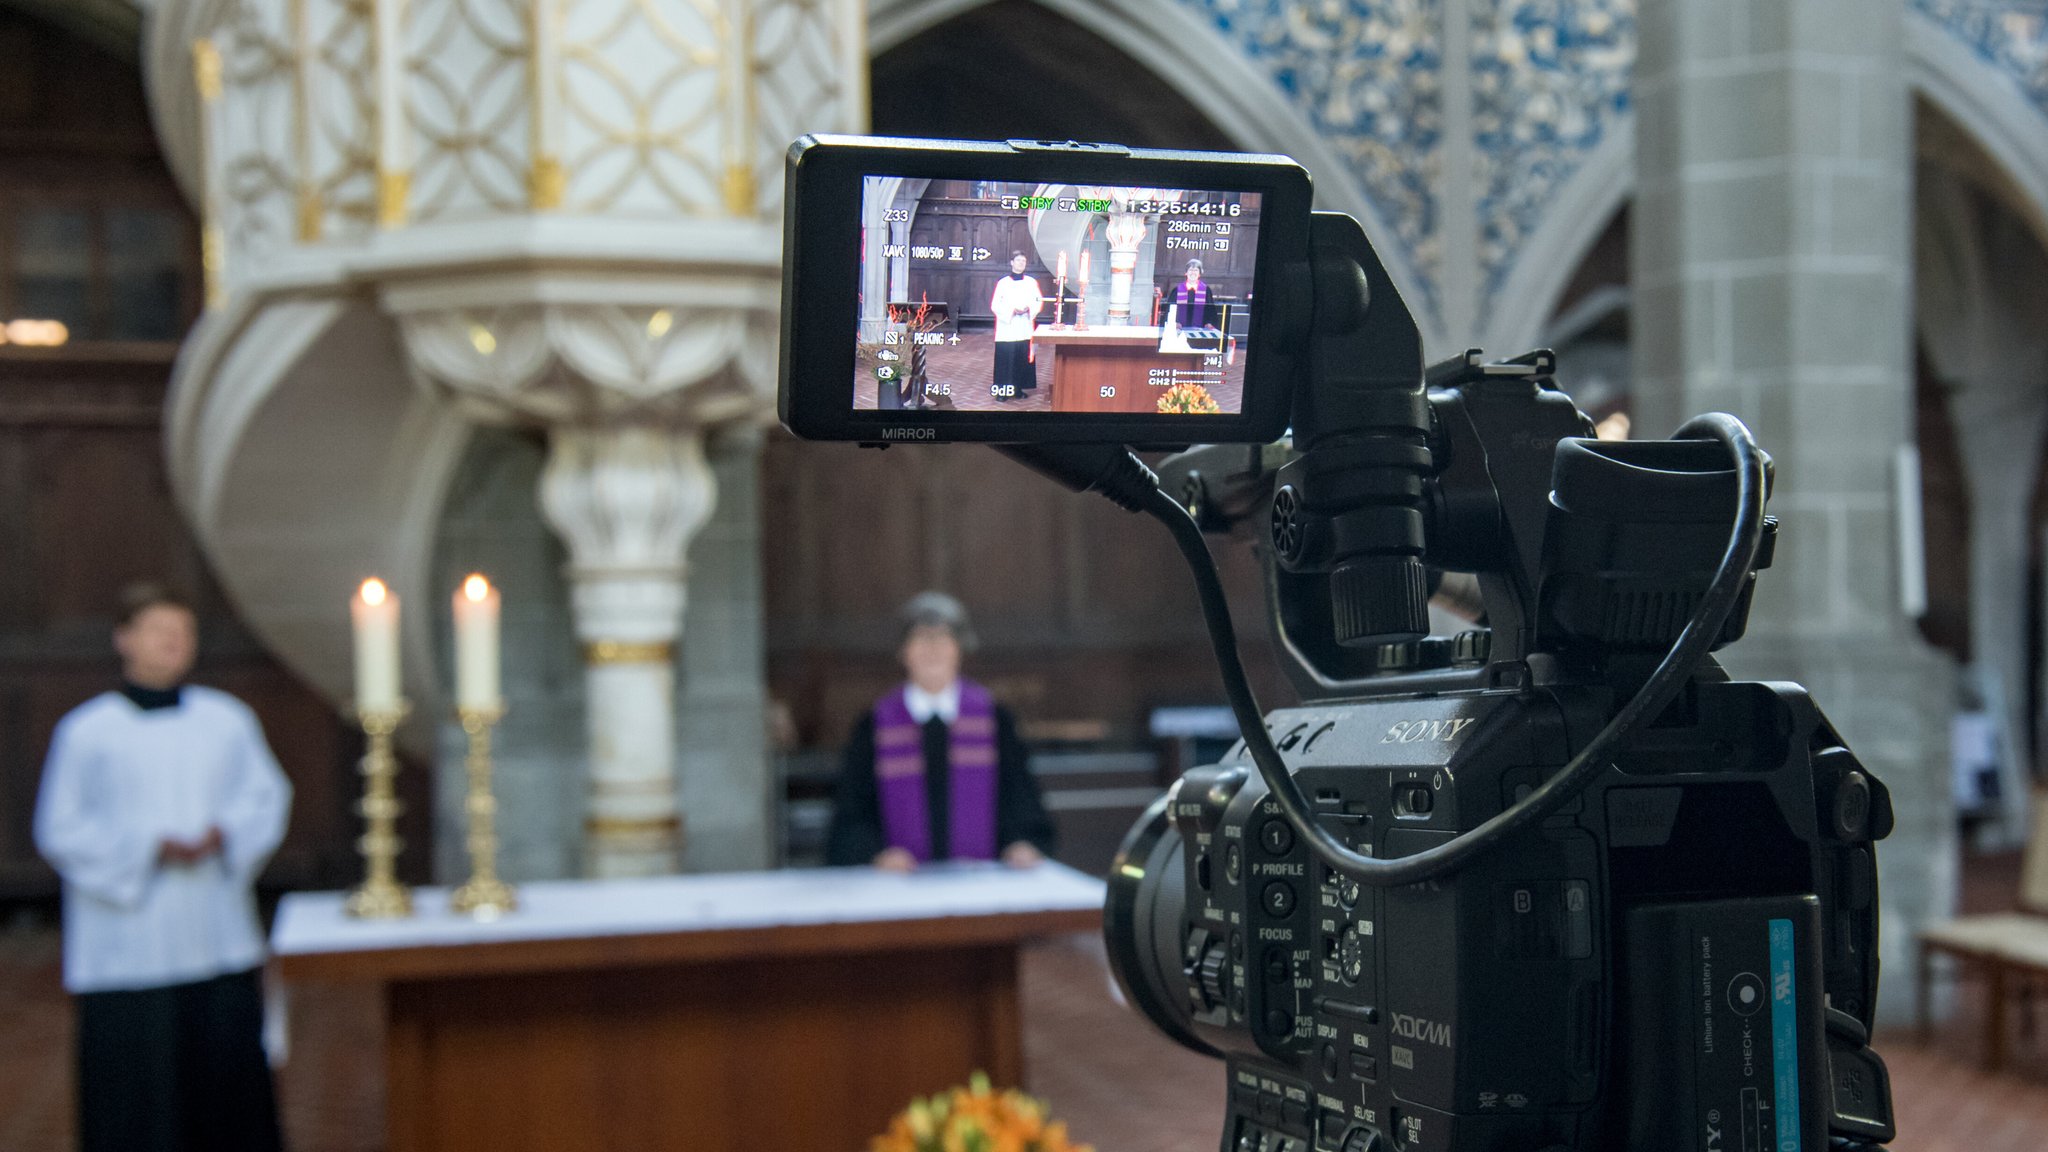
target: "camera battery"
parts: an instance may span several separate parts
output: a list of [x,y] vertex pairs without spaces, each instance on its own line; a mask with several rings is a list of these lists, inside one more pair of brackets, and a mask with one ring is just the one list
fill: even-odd
[[1626,921],[1626,1090],[1630,1147],[1692,1152],[1826,1152],[1828,1111],[1821,958],[1818,951],[1820,906],[1812,895],[1645,905],[1629,911]]

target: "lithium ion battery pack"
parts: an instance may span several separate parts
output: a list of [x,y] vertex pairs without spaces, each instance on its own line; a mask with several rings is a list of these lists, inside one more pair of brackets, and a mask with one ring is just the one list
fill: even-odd
[[1820,908],[1816,897],[1798,896],[1645,905],[1627,913],[1624,955],[1628,1147],[1688,1152],[1827,1152],[1828,1114],[1822,970],[1818,947]]

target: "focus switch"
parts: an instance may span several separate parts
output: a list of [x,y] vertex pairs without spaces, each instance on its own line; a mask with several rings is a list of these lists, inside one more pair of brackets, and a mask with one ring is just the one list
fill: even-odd
[[1263,908],[1270,915],[1277,918],[1283,918],[1291,914],[1294,909],[1296,900],[1295,894],[1291,886],[1285,882],[1276,880],[1268,884],[1263,892]]

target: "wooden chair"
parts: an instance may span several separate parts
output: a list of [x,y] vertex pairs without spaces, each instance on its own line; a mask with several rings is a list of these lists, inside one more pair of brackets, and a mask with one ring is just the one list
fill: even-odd
[[1934,957],[1948,955],[1961,971],[1981,973],[1986,983],[1985,1060],[1990,1071],[2002,1067],[2007,1056],[2006,1023],[2008,998],[2017,992],[2026,997],[2035,981],[2048,978],[2048,790],[2037,790],[2032,798],[2030,828],[2022,859],[2022,877],[2017,909],[2011,912],[1965,916],[1932,925],[1919,933],[1919,958],[1915,1013],[1923,1044],[1931,1036],[1930,997]]

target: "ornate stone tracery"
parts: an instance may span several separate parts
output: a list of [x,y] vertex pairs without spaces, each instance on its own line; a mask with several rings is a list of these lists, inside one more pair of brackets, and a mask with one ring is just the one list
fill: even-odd
[[[703,437],[766,416],[772,387],[779,274],[780,165],[790,137],[804,131],[850,131],[865,122],[860,4],[842,0],[166,0],[155,19],[186,34],[191,90],[197,93],[198,193],[206,223],[209,316],[177,387],[196,412],[226,363],[254,368],[235,377],[243,411],[297,388],[332,388],[335,372],[283,350],[272,356],[238,346],[238,333],[264,331],[263,317],[295,300],[345,300],[356,318],[373,302],[399,339],[364,349],[353,370],[413,378],[412,397],[437,412],[546,429],[551,451],[539,494],[542,511],[570,549],[570,606],[584,645],[590,720],[586,869],[604,875],[673,869],[678,858],[674,667],[686,590],[685,552],[716,502]],[[189,448],[226,460],[251,449],[238,430],[291,431],[263,422],[198,424]],[[379,471],[420,464],[362,444],[365,485],[386,493],[410,486]],[[224,545],[214,555],[232,584],[235,553]],[[439,694],[432,682],[409,687],[424,702]],[[177,109],[157,85],[160,116]]]

